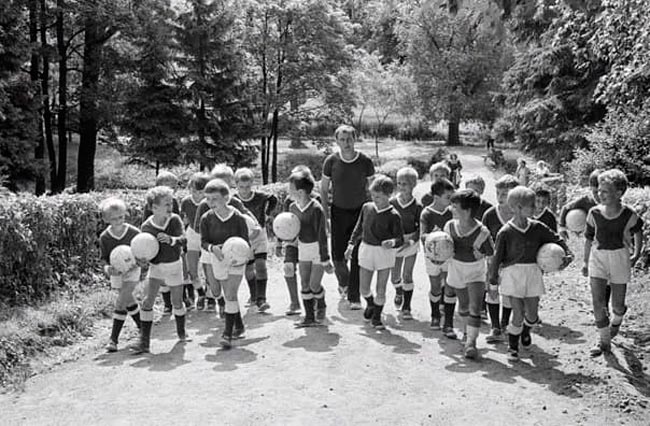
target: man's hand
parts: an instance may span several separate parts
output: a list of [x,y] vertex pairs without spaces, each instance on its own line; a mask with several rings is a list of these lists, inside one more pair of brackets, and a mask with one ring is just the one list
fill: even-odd
[[354,246],[349,244],[344,254],[344,256],[346,260],[350,260],[352,256],[352,253],[354,249]]
[[328,260],[328,261],[324,263],[324,270],[327,274],[331,274],[334,272],[334,268],[332,263],[331,260]]

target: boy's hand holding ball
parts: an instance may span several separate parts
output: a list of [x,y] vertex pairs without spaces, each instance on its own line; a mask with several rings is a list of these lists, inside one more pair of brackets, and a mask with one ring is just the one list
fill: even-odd
[[172,243],[172,239],[168,234],[161,232],[157,234],[157,240],[162,243],[170,244]]
[[217,260],[222,261],[224,260],[224,256],[222,251],[220,247],[217,245],[211,245],[210,247],[210,251],[214,254],[217,259]]

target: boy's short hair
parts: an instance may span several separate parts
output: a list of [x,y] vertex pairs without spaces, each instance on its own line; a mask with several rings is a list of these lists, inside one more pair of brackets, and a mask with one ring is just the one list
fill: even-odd
[[605,171],[598,175],[598,184],[608,184],[613,185],[615,189],[620,191],[623,193],[626,191],[629,183],[627,177],[621,170],[615,168],[613,169],[609,169]]
[[434,172],[437,171],[443,170],[447,175],[448,177],[451,173],[451,169],[444,161],[440,161],[431,165],[429,169],[429,175],[433,175]]
[[417,184],[417,181],[419,177],[417,172],[413,167],[407,166],[408,167],[403,167],[398,170],[396,174],[396,179],[399,179],[399,177],[403,177],[407,179],[408,181],[414,185]]
[[293,184],[296,190],[304,190],[307,195],[311,194],[315,184],[314,178],[309,170],[297,170],[299,171],[292,172],[288,179],[290,184]]
[[193,189],[198,191],[202,191],[210,180],[209,176],[203,172],[198,172],[193,174],[190,178],[188,182],[188,188]]
[[485,182],[483,178],[479,175],[478,175],[468,178],[465,182],[465,186],[467,189],[470,185],[474,185],[479,188],[482,193],[485,189]]
[[210,173],[210,177],[213,179],[220,179],[226,181],[226,180],[231,181],[234,176],[234,172],[232,168],[225,163],[219,163],[214,166]]
[[596,169],[591,172],[589,176],[588,181],[590,187],[598,187],[598,178],[601,173],[603,173],[603,169]]
[[446,192],[450,191],[453,192],[455,191],[455,187],[449,179],[443,178],[432,183],[431,187],[431,191],[432,195],[437,196],[442,196]]
[[516,206],[531,205],[535,205],[535,198],[536,194],[533,190],[527,187],[519,185],[509,191],[507,199],[507,203],[511,208]]
[[173,193],[172,189],[166,186],[159,185],[155,187],[148,190],[146,194],[146,201],[148,205],[160,205],[161,200],[167,198],[173,199]]
[[250,181],[254,180],[255,175],[254,175],[253,171],[249,168],[241,168],[237,169],[234,175],[235,181]]
[[225,197],[229,197],[230,193],[230,188],[228,184],[224,180],[216,178],[217,179],[211,179],[207,184],[204,189],[204,194],[214,194],[218,193]]
[[102,218],[106,219],[109,212],[120,212],[127,213],[127,208],[126,203],[122,199],[115,197],[111,197],[102,201],[99,206]]
[[370,185],[369,189],[370,191],[383,193],[385,195],[389,196],[393,193],[394,189],[394,184],[391,178],[385,175],[379,174],[375,176],[375,177]]
[[495,186],[496,189],[513,189],[519,186],[519,182],[517,178],[510,174],[505,174],[500,178],[496,181]]
[[464,210],[470,210],[473,218],[480,207],[481,201],[479,194],[475,191],[471,189],[463,189],[457,191],[452,195],[450,199],[451,203],[460,205],[460,208]]
[[292,174],[296,172],[307,172],[311,174],[311,170],[308,166],[301,164],[299,164],[292,168],[290,173]]
[[162,186],[167,185],[175,187],[178,185],[178,178],[173,172],[162,170],[164,171],[160,171],[156,177],[156,181],[155,182],[156,186]]
[[551,198],[551,192],[549,188],[545,185],[537,185],[532,188],[536,196],[550,200]]
[[355,128],[349,125],[341,125],[334,131],[335,139],[338,141],[340,135],[343,134],[351,134],[354,140],[358,139],[357,138],[357,134]]

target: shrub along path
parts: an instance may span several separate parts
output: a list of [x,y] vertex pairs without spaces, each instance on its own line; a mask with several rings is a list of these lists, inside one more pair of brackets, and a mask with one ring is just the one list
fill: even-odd
[[[346,304],[338,300],[334,275],[325,276],[329,317],[324,328],[294,329],[294,319],[283,315],[287,297],[279,259],[270,260],[270,314],[246,313],[247,337],[235,348],[224,352],[217,344],[224,323],[213,314],[190,312],[187,325],[193,340],[183,345],[176,342],[173,322],[165,318],[155,327],[151,356],[132,356],[126,348],[115,354],[105,354],[98,348],[107,331],[84,346],[93,348],[74,362],[64,363],[29,380],[23,393],[0,395],[0,410],[3,424],[85,424],[130,423],[161,424],[170,422],[240,424],[488,424],[647,424],[647,399],[650,394],[650,384],[640,358],[643,354],[626,335],[632,334],[627,325],[610,358],[589,359],[588,350],[595,337],[586,280],[579,275],[580,261],[563,272],[546,276],[548,294],[544,297],[541,313],[544,325],[533,334],[533,347],[523,351],[522,361],[513,366],[506,361],[506,344],[491,345],[485,344],[486,325],[479,339],[480,361],[464,360],[461,345],[428,328],[427,277],[420,257],[415,271],[414,321],[402,321],[390,303],[385,310],[386,331],[377,332],[365,324],[360,311],[349,311]],[[480,155],[461,155],[466,174],[481,173],[492,189],[492,173],[483,169]],[[580,242],[575,238],[570,242],[579,259]],[[240,295],[243,301],[247,295],[243,285]],[[486,194],[493,199],[493,189]]]

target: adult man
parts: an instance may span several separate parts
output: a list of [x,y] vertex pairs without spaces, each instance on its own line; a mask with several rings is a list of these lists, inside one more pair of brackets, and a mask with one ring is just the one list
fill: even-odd
[[[339,291],[343,296],[347,293],[350,309],[357,310],[361,309],[359,289],[358,243],[353,251],[349,270],[344,254],[361,211],[362,205],[369,200],[367,188],[375,172],[372,160],[364,154],[355,150],[356,132],[352,126],[342,125],[336,129],[335,136],[339,151],[328,156],[324,162],[320,191],[322,204],[331,224],[331,245],[332,257],[339,286]],[[329,196],[330,184],[332,189],[332,202],[330,207]]]

